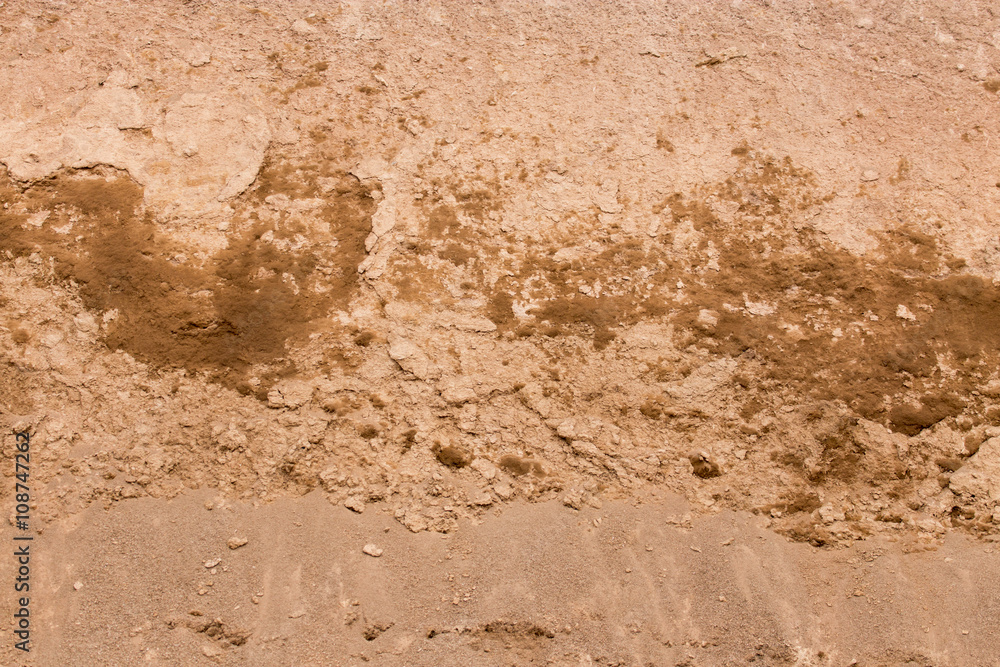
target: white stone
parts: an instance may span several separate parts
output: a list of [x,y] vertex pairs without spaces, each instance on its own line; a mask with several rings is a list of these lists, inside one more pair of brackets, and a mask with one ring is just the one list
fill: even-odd
[[42,210],[30,215],[27,219],[28,224],[34,227],[40,227],[44,224],[45,220],[49,217],[51,212],[46,210]]
[[508,500],[514,495],[514,491],[508,483],[504,482],[501,482],[494,485],[493,488],[494,492],[503,500]]
[[360,497],[353,496],[344,501],[344,506],[348,509],[357,513],[361,513],[365,510],[365,505],[364,501]]
[[498,472],[497,468],[493,463],[486,459],[482,458],[477,458],[471,463],[470,467],[478,472],[487,480],[493,480]]
[[828,524],[837,521],[841,521],[845,520],[845,514],[843,511],[835,509],[832,504],[828,503],[819,508],[818,513],[823,521]]
[[433,375],[434,369],[427,355],[413,342],[395,334],[390,334],[388,338],[389,346],[389,356],[405,371],[411,373],[418,378],[424,380],[429,378]]
[[198,67],[203,66],[211,62],[211,50],[208,44],[201,42],[195,42],[184,54],[184,58],[187,63],[193,67]]
[[601,186],[598,192],[594,195],[593,200],[598,206],[603,213],[614,214],[622,212],[624,208],[618,201],[618,184],[613,182],[604,182]]
[[935,35],[935,39],[939,44],[946,45],[955,44],[955,38],[951,34],[939,31],[936,31]]
[[556,427],[557,434],[562,438],[569,440],[592,437],[591,433],[582,419],[571,417],[561,421]]
[[744,294],[744,304],[746,309],[751,315],[760,316],[772,315],[776,311],[776,307],[766,302],[752,302]]
[[350,169],[351,174],[360,180],[382,178],[384,173],[388,170],[389,165],[383,158],[376,156],[369,156],[360,161],[354,168]]
[[706,309],[701,309],[698,314],[697,323],[703,327],[715,327],[718,323],[719,315],[717,311]]
[[292,31],[298,34],[303,35],[313,34],[317,32],[316,28],[303,19],[298,19],[292,23],[291,28]]
[[450,404],[458,405],[475,401],[477,397],[476,393],[469,380],[461,378],[459,379],[451,379],[445,385],[441,392],[442,398]]
[[1000,381],[996,380],[993,380],[983,387],[980,388],[980,392],[985,395],[993,398],[1000,397]]
[[950,477],[949,486],[952,491],[957,494],[974,497],[981,500],[1000,500],[1000,437],[992,437],[981,445],[977,453],[968,459],[964,465]]
[[237,537],[233,537],[228,539],[227,544],[228,548],[232,550],[238,549],[246,545],[249,541],[245,538]]

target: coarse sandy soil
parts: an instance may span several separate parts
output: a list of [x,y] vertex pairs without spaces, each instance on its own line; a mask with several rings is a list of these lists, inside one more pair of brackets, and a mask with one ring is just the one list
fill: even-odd
[[[557,665],[561,666],[860,665],[1000,665],[1000,7],[981,1],[488,2],[7,0],[0,3],[0,534],[0,665]],[[30,535],[30,654],[17,649],[16,548]],[[16,432],[30,435],[30,473],[18,480]]]

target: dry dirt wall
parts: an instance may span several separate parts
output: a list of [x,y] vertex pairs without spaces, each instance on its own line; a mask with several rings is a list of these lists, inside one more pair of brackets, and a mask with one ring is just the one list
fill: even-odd
[[953,530],[990,543],[1000,531],[1000,248],[998,136],[1000,13],[990,2],[373,3],[47,2],[24,0],[0,6],[0,425],[33,432],[35,515],[43,526],[133,498],[169,499],[197,489],[256,504],[315,492],[355,512],[387,513],[412,532],[453,532],[462,520],[482,521],[516,501],[554,501],[572,513],[663,491],[684,497],[695,513],[750,512],[788,539],[827,549],[882,534],[908,552],[933,549]]

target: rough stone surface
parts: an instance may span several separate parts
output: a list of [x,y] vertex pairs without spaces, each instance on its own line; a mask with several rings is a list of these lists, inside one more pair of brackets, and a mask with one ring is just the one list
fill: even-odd
[[949,487],[956,493],[983,501],[995,503],[1000,503],[1000,437],[994,437],[983,443],[976,454],[970,457],[964,465],[950,477]]

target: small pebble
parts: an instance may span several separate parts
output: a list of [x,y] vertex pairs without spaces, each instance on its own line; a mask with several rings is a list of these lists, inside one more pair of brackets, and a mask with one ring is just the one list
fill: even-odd
[[380,557],[383,553],[383,549],[379,548],[373,544],[366,544],[362,550],[365,554],[376,558]]
[[239,548],[247,544],[248,540],[245,538],[236,537],[232,537],[227,541],[227,545],[229,549],[234,550]]
[[364,511],[365,505],[364,501],[357,497],[351,497],[344,501],[344,506],[350,510],[360,514]]
[[75,590],[79,591],[83,587],[83,583],[78,581],[73,584],[74,591]]
[[215,567],[221,562],[222,558],[217,558],[215,559],[209,560],[204,563],[204,566],[207,570]]

